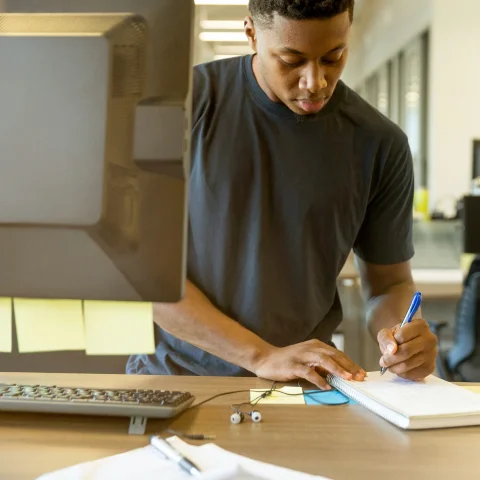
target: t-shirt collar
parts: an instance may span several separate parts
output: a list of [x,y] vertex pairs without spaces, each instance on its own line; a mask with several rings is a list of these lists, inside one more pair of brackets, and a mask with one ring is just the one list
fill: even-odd
[[[285,104],[272,101],[260,86],[255,76],[253,69],[253,59],[255,54],[248,55],[243,58],[243,69],[248,85],[256,100],[266,109],[280,116],[296,120],[298,121],[299,116],[289,109]],[[336,107],[343,97],[345,90],[345,86],[342,81],[339,81],[333,95],[323,109],[316,114],[309,115],[304,119],[313,120],[323,117],[336,109]]]

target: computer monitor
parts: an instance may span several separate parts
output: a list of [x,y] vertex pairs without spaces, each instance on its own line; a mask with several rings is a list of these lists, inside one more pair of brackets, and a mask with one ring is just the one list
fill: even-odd
[[186,269],[187,192],[188,188],[191,85],[194,0],[5,0],[0,18],[0,296],[38,298],[173,302],[182,298]]

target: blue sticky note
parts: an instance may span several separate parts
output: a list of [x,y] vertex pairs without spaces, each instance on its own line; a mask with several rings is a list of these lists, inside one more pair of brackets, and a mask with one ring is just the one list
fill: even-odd
[[309,390],[304,392],[304,397],[306,405],[331,405],[354,404],[358,404],[354,401],[345,396],[340,392],[336,390],[327,391]]

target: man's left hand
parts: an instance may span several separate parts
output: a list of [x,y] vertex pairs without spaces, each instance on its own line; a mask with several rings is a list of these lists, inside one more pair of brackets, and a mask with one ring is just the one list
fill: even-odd
[[403,378],[418,381],[422,380],[434,371],[437,352],[437,338],[431,331],[427,322],[422,319],[416,319],[411,322],[400,329],[400,323],[391,329],[386,328],[381,330],[378,334],[377,338],[382,355],[379,364],[383,367],[387,367],[390,372],[394,373]]

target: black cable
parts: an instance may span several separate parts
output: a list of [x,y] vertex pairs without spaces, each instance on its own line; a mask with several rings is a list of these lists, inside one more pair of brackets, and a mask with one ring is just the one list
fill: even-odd
[[[350,401],[343,393],[339,392],[342,396],[346,398],[346,400],[340,403],[330,403],[322,402],[314,397],[314,395],[319,394],[324,394],[332,392],[332,390],[327,391],[323,390],[312,390],[308,392],[302,388],[299,381],[298,386],[302,389],[302,393],[290,393],[275,389],[270,391],[269,394],[273,392],[277,392],[284,395],[291,396],[295,396],[306,395],[310,397],[313,401],[319,404],[327,406],[339,406],[348,404]],[[254,404],[258,403],[259,399],[258,401]],[[339,391],[337,390],[333,390],[334,391]]]
[[235,391],[231,391],[218,394],[191,406],[187,409],[190,410],[196,408],[222,396],[233,395],[231,394],[251,392],[249,391],[251,390],[239,390]]
[[[347,401],[340,403],[328,403],[322,402],[313,397],[316,394],[328,393],[332,391],[318,390],[312,390],[308,392],[304,390],[298,381],[298,387],[302,388],[302,393],[289,393],[275,388],[277,383],[273,381],[271,388],[263,392],[257,397],[250,401],[239,404],[232,405],[232,408],[239,409],[246,405],[256,406],[262,399],[276,392],[289,396],[294,396],[307,395],[315,402],[321,405],[330,406],[339,406],[348,404],[350,400],[346,397]],[[166,432],[176,436],[192,440],[214,440],[216,437],[212,435],[198,434],[189,434],[176,431],[172,429],[164,429],[161,433]],[[256,390],[254,389],[250,389],[246,390],[240,390],[225,392],[215,395],[189,407],[187,410],[191,410],[203,405],[219,397],[231,395],[239,393],[249,393]]]
[[[199,434],[190,434],[182,432],[179,432],[173,429],[168,428],[161,431],[160,433],[167,433],[191,440],[215,440],[216,437],[213,435]],[[217,398],[238,393],[243,393],[250,392],[250,388],[249,390],[240,390],[225,392],[215,395],[204,400],[198,403],[191,406],[182,413],[185,413],[186,411],[194,409],[211,401]]]
[[[240,407],[246,405],[255,405],[261,401],[264,398],[274,392],[289,396],[294,396],[307,395],[312,398],[314,394],[328,393],[332,390],[327,391],[318,389],[319,390],[312,390],[308,392],[304,391],[301,393],[289,393],[275,388],[277,382],[273,382],[272,387],[251,401],[236,405],[233,405],[233,407]],[[238,393],[250,393],[251,389],[247,390],[241,390],[225,392],[215,395],[189,407],[189,409],[193,409],[205,404],[217,398]],[[314,399],[317,403],[330,406],[337,406],[344,405],[349,403],[348,399],[342,403],[337,403],[333,404],[329,403],[324,403]],[[303,389],[303,388],[298,381],[298,386]]]
[[[276,387],[276,382],[273,382],[271,388],[261,393],[259,396],[248,402],[245,402],[241,404],[232,405],[232,408],[239,410],[242,406],[249,405],[254,406],[258,403],[263,399],[272,394],[272,392],[277,391],[275,387]],[[254,388],[253,390],[250,390],[255,392]]]
[[[339,406],[349,404],[349,399],[341,403],[330,403],[322,402],[317,399],[313,398],[315,394],[329,393],[331,390],[327,391],[323,390],[312,390],[308,392],[304,391],[299,380],[298,387],[302,388],[302,393],[289,393],[275,388],[276,382],[272,382],[272,387],[259,395],[259,396],[248,402],[244,402],[240,404],[232,405],[233,408],[240,408],[246,405],[250,405],[254,406],[264,398],[275,392],[288,396],[294,396],[307,395],[316,403],[328,406]],[[196,408],[221,396],[225,396],[238,393],[244,393],[252,391],[256,389],[250,390],[241,390],[222,393],[211,397],[190,407],[190,409]],[[345,397],[341,392],[338,393]]]

